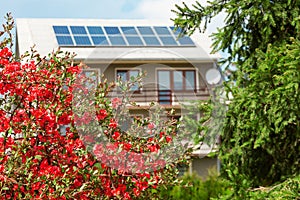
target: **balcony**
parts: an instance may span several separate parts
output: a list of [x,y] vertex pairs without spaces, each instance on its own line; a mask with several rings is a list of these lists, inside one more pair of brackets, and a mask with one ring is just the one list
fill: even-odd
[[[130,97],[130,101],[134,102],[139,106],[148,106],[152,102],[156,102],[166,107],[173,107],[180,106],[180,104],[186,102],[196,100],[207,100],[209,97],[209,92],[207,88],[206,87],[200,88],[194,89],[196,90],[174,91],[166,89],[160,89],[152,88],[146,87],[148,88],[142,88],[138,90],[131,91],[128,95]],[[122,98],[122,93],[119,91],[114,91],[109,94],[109,97],[113,98],[116,97]]]

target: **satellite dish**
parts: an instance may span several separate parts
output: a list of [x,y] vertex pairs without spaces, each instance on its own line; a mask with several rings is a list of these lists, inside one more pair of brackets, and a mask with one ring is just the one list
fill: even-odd
[[221,75],[219,71],[220,70],[218,70],[214,68],[210,69],[206,72],[206,81],[209,82],[207,83],[211,85],[219,83],[221,79]]

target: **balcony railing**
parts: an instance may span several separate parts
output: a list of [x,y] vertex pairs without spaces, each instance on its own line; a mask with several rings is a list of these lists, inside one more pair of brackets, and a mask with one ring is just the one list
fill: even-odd
[[[132,91],[129,93],[130,99],[131,101],[135,102],[139,105],[144,105],[142,104],[148,105],[152,102],[156,102],[162,105],[178,105],[181,103],[194,100],[204,100],[208,99],[209,95],[209,92],[207,88],[200,88],[193,90],[177,91],[164,89],[162,90],[151,88],[140,88],[142,89]],[[110,98],[117,97],[122,97],[122,93],[119,91],[114,91],[109,94]]]

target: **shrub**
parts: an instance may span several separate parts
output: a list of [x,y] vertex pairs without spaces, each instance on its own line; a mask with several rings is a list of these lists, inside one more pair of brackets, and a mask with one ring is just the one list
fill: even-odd
[[[13,27],[13,20],[8,14],[7,24],[3,25],[5,31],[0,31],[0,37],[10,36],[0,42],[0,170],[0,199],[133,199],[140,198],[149,199],[151,190],[162,184],[167,185],[177,179],[175,169],[170,167],[184,160],[184,155],[176,157],[170,163],[166,158],[169,152],[178,151],[178,146],[171,140],[176,137],[177,123],[172,120],[155,120],[149,119],[135,122],[128,131],[122,130],[120,125],[121,119],[117,117],[116,113],[122,113],[121,108],[126,108],[127,101],[125,97],[111,99],[108,94],[116,85],[116,83],[109,83],[103,78],[95,89],[90,91],[86,84],[93,80],[80,73],[83,65],[74,65],[72,54],[55,51],[46,58],[41,58],[37,52],[33,51],[19,58],[15,58],[11,49],[12,40],[10,32]],[[136,130],[142,130],[146,137],[134,137],[137,132]],[[123,87],[125,93],[129,91],[130,87]],[[152,126],[148,125],[153,122],[156,127],[154,131]],[[126,86],[133,83],[119,83]],[[86,98],[90,93],[92,98]]]
[[227,182],[219,177],[215,169],[211,169],[208,176],[205,180],[199,176],[195,173],[191,174],[187,173],[182,177],[180,179],[180,185],[171,186],[167,188],[160,187],[161,191],[160,192],[160,196],[162,199],[185,200],[207,200],[213,198],[218,198],[222,195],[226,195],[230,193],[229,187]]
[[281,200],[299,200],[300,198],[300,177],[298,174],[298,176],[291,178],[289,178],[284,181],[280,183],[275,184],[269,187],[262,187],[249,190],[249,199],[257,200],[261,199],[268,200],[274,200],[272,199]]

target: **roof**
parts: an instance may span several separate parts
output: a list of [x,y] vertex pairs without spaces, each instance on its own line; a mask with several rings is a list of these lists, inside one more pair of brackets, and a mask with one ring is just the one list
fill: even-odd
[[77,46],[59,45],[53,26],[118,26],[116,27],[125,26],[158,26],[170,27],[174,24],[166,24],[165,22],[148,20],[117,20],[107,19],[103,20],[99,19],[42,19],[18,18],[16,22],[17,53],[23,54],[34,46],[41,56],[45,56],[49,53],[59,48],[63,51],[74,52],[77,54],[76,59],[83,60],[86,62],[99,62],[126,61],[130,62],[145,61],[168,61],[208,62],[215,61],[219,58],[219,54],[210,54],[211,50],[211,41],[207,35],[198,33],[193,34],[191,38],[195,45],[155,46],[134,46],[130,45],[124,46]]

